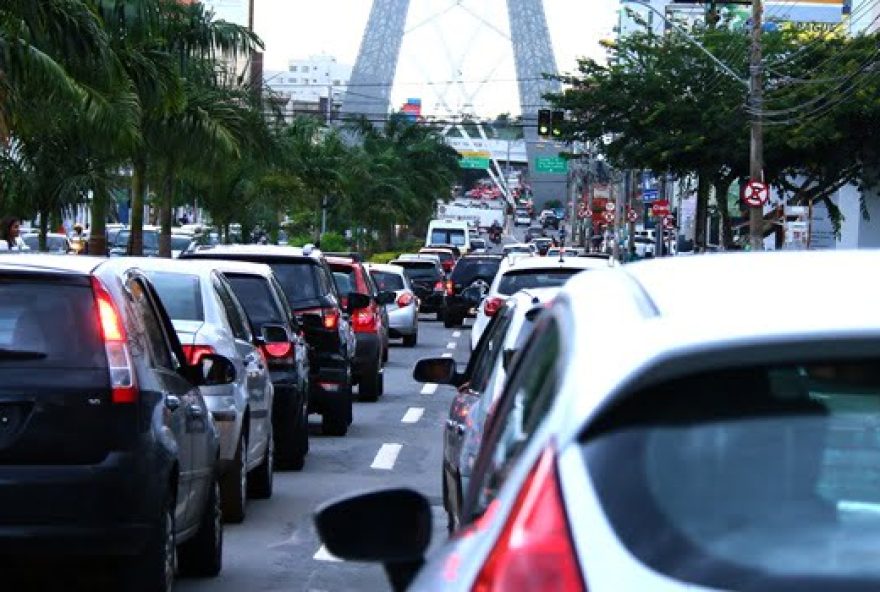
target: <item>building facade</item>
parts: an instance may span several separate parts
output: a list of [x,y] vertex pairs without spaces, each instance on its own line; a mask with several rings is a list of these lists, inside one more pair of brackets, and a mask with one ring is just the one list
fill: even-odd
[[[321,54],[302,59],[291,59],[286,70],[265,70],[263,74],[264,85],[269,88],[274,98],[275,107],[289,120],[299,115],[309,115],[322,114],[334,118],[338,113],[351,76],[352,66],[339,63],[335,57],[325,54]],[[370,93],[367,88],[364,93]]]

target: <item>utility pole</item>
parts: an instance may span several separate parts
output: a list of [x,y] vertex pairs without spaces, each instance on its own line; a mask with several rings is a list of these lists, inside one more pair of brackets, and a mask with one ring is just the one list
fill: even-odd
[[[762,45],[763,7],[762,0],[752,0],[752,28],[751,35],[749,104],[752,112],[750,152],[750,179],[763,182],[763,125],[761,111],[763,107]],[[763,249],[763,231],[764,223],[763,206],[750,207],[749,221],[750,243],[752,251],[759,251]]]

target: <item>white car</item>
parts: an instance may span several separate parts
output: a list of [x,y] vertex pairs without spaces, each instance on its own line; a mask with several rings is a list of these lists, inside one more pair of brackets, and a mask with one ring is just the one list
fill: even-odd
[[490,319],[499,309],[508,297],[523,289],[560,287],[572,276],[586,270],[602,269],[614,265],[613,260],[609,259],[578,257],[551,258],[543,257],[524,257],[512,260],[505,259],[478,311],[471,333],[471,349],[475,348]]
[[[593,592],[703,592],[727,590],[880,590],[880,569],[874,552],[880,532],[876,472],[880,449],[877,431],[880,408],[880,317],[874,276],[859,271],[880,268],[880,252],[868,250],[760,253],[657,259],[580,275],[569,282],[542,317],[512,369],[473,469],[460,532],[432,554],[412,582],[413,566],[420,566],[430,542],[431,501],[412,490],[374,490],[321,509],[315,520],[328,553],[344,559],[382,561],[400,590],[453,592],[479,590],[589,590]],[[449,360],[426,369],[454,384],[460,375]],[[364,529],[364,523],[377,514],[388,528]],[[782,304],[765,315],[759,294]],[[817,302],[833,304],[817,315]]]
[[178,261],[156,258],[135,258],[131,263],[144,271],[153,283],[179,337],[184,353],[192,364],[206,353],[221,354],[232,362],[236,370],[235,380],[227,385],[204,387],[200,389],[220,434],[221,499],[224,519],[230,523],[244,520],[248,489],[264,489],[272,480],[271,438],[274,389],[265,358],[257,346],[245,311],[228,282],[216,268],[218,262],[204,261]]

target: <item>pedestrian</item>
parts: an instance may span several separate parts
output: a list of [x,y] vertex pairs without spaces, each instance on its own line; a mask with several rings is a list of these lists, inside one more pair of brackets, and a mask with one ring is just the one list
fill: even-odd
[[0,220],[0,246],[1,250],[18,251],[28,250],[23,240],[20,235],[20,229],[21,221],[18,217],[12,216],[7,216]]

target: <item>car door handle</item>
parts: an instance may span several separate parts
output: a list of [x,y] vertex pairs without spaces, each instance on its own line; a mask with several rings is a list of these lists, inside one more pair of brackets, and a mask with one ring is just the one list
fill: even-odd
[[181,406],[181,401],[179,397],[175,395],[165,394],[164,397],[164,402],[167,409],[172,412],[176,411]]
[[187,407],[187,415],[189,418],[198,419],[204,417],[205,413],[203,408],[198,404],[192,404]]

